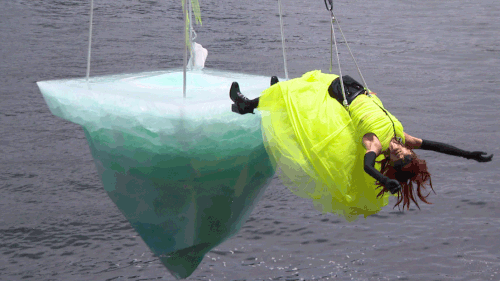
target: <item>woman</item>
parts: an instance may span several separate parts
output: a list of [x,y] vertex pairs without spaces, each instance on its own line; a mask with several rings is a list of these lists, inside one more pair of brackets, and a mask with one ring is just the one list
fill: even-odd
[[[368,215],[378,212],[382,206],[387,205],[387,191],[398,196],[397,206],[401,203],[409,209],[410,199],[418,206],[414,193],[415,184],[417,196],[423,201],[430,204],[422,192],[426,185],[433,187],[425,160],[420,159],[412,150],[417,149],[430,150],[484,162],[491,161],[492,156],[480,151],[469,152],[443,143],[416,138],[404,132],[402,124],[384,108],[382,103],[375,93],[369,91],[349,76],[343,76],[344,87],[349,107],[342,107],[343,97],[339,76],[330,74],[324,74],[319,71],[311,71],[298,78],[279,83],[276,77],[271,77],[271,87],[264,91],[261,97],[251,100],[242,95],[237,82],[233,83],[230,90],[230,97],[233,102],[232,110],[240,114],[253,113],[257,107],[262,113],[263,133],[271,158],[282,168],[289,169],[285,173],[288,178],[296,178],[294,183],[303,186],[302,192],[298,191],[299,195],[316,200],[321,210],[342,214],[349,220],[360,214]],[[370,190],[375,186],[383,187],[376,197]],[[361,179],[366,174],[376,179],[376,183]],[[347,181],[338,180],[339,177],[346,177]]]

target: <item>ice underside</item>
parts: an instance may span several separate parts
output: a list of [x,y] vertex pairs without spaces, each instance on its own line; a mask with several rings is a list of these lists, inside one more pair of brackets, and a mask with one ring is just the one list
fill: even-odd
[[208,251],[236,233],[247,219],[274,172],[263,145],[259,114],[241,116],[230,111],[231,102],[228,96],[229,88],[233,81],[238,81],[245,95],[252,98],[269,86],[269,77],[205,70],[187,72],[187,98],[182,97],[182,71],[176,70],[97,77],[89,80],[75,79],[37,82],[52,114],[83,126],[102,183],[109,196],[153,252],[157,255],[172,274],[178,278],[186,278],[194,271]]

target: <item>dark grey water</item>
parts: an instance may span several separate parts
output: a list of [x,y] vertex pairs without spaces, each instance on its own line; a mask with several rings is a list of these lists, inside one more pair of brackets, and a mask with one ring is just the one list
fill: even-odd
[[[388,207],[377,215],[349,224],[331,215],[319,214],[308,201],[295,197],[276,178],[240,233],[209,253],[189,280],[500,280],[500,177],[499,172],[500,140],[500,4],[495,0],[473,1],[440,1],[354,0],[336,1],[337,13],[369,86],[402,122],[407,132],[420,137],[448,142],[467,149],[481,149],[497,155],[492,162],[485,164],[428,152],[420,153],[428,162],[437,194],[430,197],[432,203],[403,213]],[[85,76],[89,1],[66,1],[1,0],[0,22],[0,280],[174,280],[153,255],[107,196],[99,180],[83,132],[79,126],[52,116],[34,82],[42,80]],[[100,0],[95,3],[92,75],[163,69],[182,66],[182,19],[180,1]],[[278,10],[276,1],[201,1],[203,26],[198,28],[198,42],[209,50],[206,67],[248,73],[283,76]],[[322,0],[283,1],[284,6],[290,77],[296,77],[311,69],[329,70],[329,18]],[[355,73],[344,46],[341,46],[344,73]]]

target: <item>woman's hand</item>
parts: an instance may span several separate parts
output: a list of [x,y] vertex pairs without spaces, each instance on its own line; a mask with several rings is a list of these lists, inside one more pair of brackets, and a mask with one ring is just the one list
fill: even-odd
[[478,151],[473,151],[475,152],[470,152],[470,156],[466,157],[468,159],[473,159],[479,162],[488,162],[492,160],[493,154],[492,154],[488,156],[484,156],[488,154],[486,152]]
[[392,179],[388,179],[384,184],[384,186],[392,193],[390,194],[394,194],[398,193],[401,189],[401,186],[399,182],[396,180]]

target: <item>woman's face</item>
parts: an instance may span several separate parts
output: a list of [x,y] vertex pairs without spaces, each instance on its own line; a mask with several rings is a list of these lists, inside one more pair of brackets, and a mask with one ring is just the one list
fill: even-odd
[[390,152],[390,162],[394,164],[395,163],[399,161],[400,162],[405,160],[405,156],[412,156],[411,152],[412,151],[401,144],[395,141],[393,141],[392,143],[391,141]]

